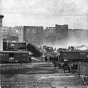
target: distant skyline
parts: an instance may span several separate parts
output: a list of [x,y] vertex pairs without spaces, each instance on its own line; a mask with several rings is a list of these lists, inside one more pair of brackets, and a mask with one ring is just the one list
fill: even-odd
[[55,26],[55,24],[63,25],[64,24],[68,24],[68,27],[74,29],[88,29],[88,0],[0,0],[1,5],[0,6],[0,12],[3,16],[4,14],[3,22],[3,26],[13,26],[17,25],[18,26],[36,26],[51,27]]

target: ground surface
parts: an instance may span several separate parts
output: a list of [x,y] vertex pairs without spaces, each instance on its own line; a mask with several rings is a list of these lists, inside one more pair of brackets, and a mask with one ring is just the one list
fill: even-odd
[[71,88],[87,88],[87,85],[82,85],[82,81],[83,77],[82,77],[85,73],[86,77],[88,75],[87,71],[88,73],[88,64],[86,63],[82,63],[81,66],[81,76],[79,77],[77,73],[73,74],[74,73],[63,73],[63,70],[61,69],[56,68],[56,69],[54,68],[52,63],[48,62],[44,63],[46,62],[38,62],[40,63],[36,62],[38,63],[34,63],[20,64],[1,64],[0,67],[1,71],[0,74],[1,88],[66,88],[64,87]]

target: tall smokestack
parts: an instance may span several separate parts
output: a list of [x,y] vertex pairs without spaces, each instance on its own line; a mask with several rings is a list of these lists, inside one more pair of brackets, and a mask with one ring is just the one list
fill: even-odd
[[3,50],[3,39],[2,26],[2,20],[4,16],[2,15],[0,15],[0,51]]
[[18,41],[21,42],[23,42],[23,27],[22,25],[19,29],[19,37]]

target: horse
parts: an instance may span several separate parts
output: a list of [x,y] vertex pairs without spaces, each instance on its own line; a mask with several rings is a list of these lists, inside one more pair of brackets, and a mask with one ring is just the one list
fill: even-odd
[[53,62],[55,68],[59,66],[59,68],[61,68],[61,64],[56,62]]
[[63,71],[64,69],[64,74],[67,69],[70,74],[70,66],[66,63],[65,62],[62,66]]

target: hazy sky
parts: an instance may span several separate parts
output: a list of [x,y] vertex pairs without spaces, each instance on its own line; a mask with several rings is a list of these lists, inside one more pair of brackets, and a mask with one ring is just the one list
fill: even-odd
[[68,24],[69,26],[69,28],[79,28],[88,29],[88,0],[0,0],[1,1],[0,10],[1,12],[0,13],[4,15],[5,16],[3,20],[3,25],[6,26],[13,26],[17,25],[19,26],[21,25],[36,26],[34,25],[47,27],[50,26],[55,26],[55,24]]

